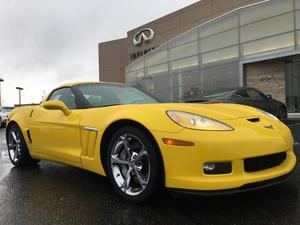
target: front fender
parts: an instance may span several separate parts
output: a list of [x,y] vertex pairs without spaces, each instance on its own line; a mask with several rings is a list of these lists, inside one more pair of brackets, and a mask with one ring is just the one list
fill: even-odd
[[81,120],[81,126],[86,126],[93,127],[97,128],[100,132],[103,132],[113,123],[120,120],[131,120],[136,122],[140,124],[146,128],[150,131],[159,131],[175,133],[180,132],[183,128],[174,123],[167,115],[165,111],[162,108],[154,106],[152,107],[142,107],[138,105],[126,105],[122,106],[116,106],[101,108],[91,109],[87,109],[83,112]]
[[29,139],[26,133],[29,128],[29,120],[31,116],[33,108],[31,107],[33,106],[26,106],[24,107],[19,107],[10,112],[9,117],[8,115],[7,130],[8,131],[9,126],[14,123],[16,123],[20,128],[22,132],[24,138],[28,146],[29,140]]

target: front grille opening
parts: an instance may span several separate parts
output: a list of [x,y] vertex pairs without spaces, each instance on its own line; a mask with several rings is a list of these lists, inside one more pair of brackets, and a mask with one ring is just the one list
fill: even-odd
[[259,122],[261,120],[258,118],[250,118],[252,119],[247,119],[248,121],[253,122]]
[[265,156],[257,157],[252,158],[244,159],[244,166],[245,172],[255,172],[260,171],[278,166],[282,164],[285,160],[287,156],[286,152],[281,152],[283,153],[278,153],[270,155]]

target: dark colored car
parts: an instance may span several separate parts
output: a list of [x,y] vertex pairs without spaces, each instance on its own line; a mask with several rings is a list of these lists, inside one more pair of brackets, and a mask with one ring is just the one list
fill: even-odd
[[275,116],[282,121],[285,121],[287,118],[287,110],[285,104],[275,99],[273,99],[271,95],[266,95],[255,88],[239,87],[237,88],[233,88],[220,90],[204,96],[200,96],[192,99],[186,99],[185,102],[192,103],[209,103],[216,102],[233,103],[251,106],[265,111],[270,113]]

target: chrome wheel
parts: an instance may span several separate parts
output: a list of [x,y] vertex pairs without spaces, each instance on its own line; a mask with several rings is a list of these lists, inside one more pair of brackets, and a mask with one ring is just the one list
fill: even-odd
[[12,161],[16,163],[20,160],[21,154],[21,139],[20,135],[16,129],[12,129],[9,133],[8,138],[8,147],[9,155]]
[[118,137],[114,142],[110,158],[112,173],[114,180],[121,191],[130,196],[136,196],[142,193],[146,188],[148,184],[150,176],[150,162],[147,150],[145,146],[141,140],[136,136],[132,134],[126,133]]

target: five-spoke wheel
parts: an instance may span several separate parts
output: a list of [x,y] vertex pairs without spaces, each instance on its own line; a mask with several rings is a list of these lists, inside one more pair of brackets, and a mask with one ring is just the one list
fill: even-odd
[[133,127],[127,127],[119,130],[112,138],[110,142],[107,160],[107,166],[108,174],[112,182],[114,187],[119,194],[127,199],[137,202],[147,200],[154,190],[158,188],[158,184],[160,175],[158,175],[159,167],[155,149],[148,136],[138,129]]
[[7,141],[8,150],[9,156],[10,159],[12,164],[17,167],[21,166],[30,165],[39,162],[39,160],[32,159],[29,152],[25,141],[21,130],[17,124],[11,124],[7,129],[6,137]]
[[10,158],[12,162],[16,163],[20,160],[21,154],[21,140],[19,132],[15,129],[11,129],[9,133],[8,134],[8,149]]

